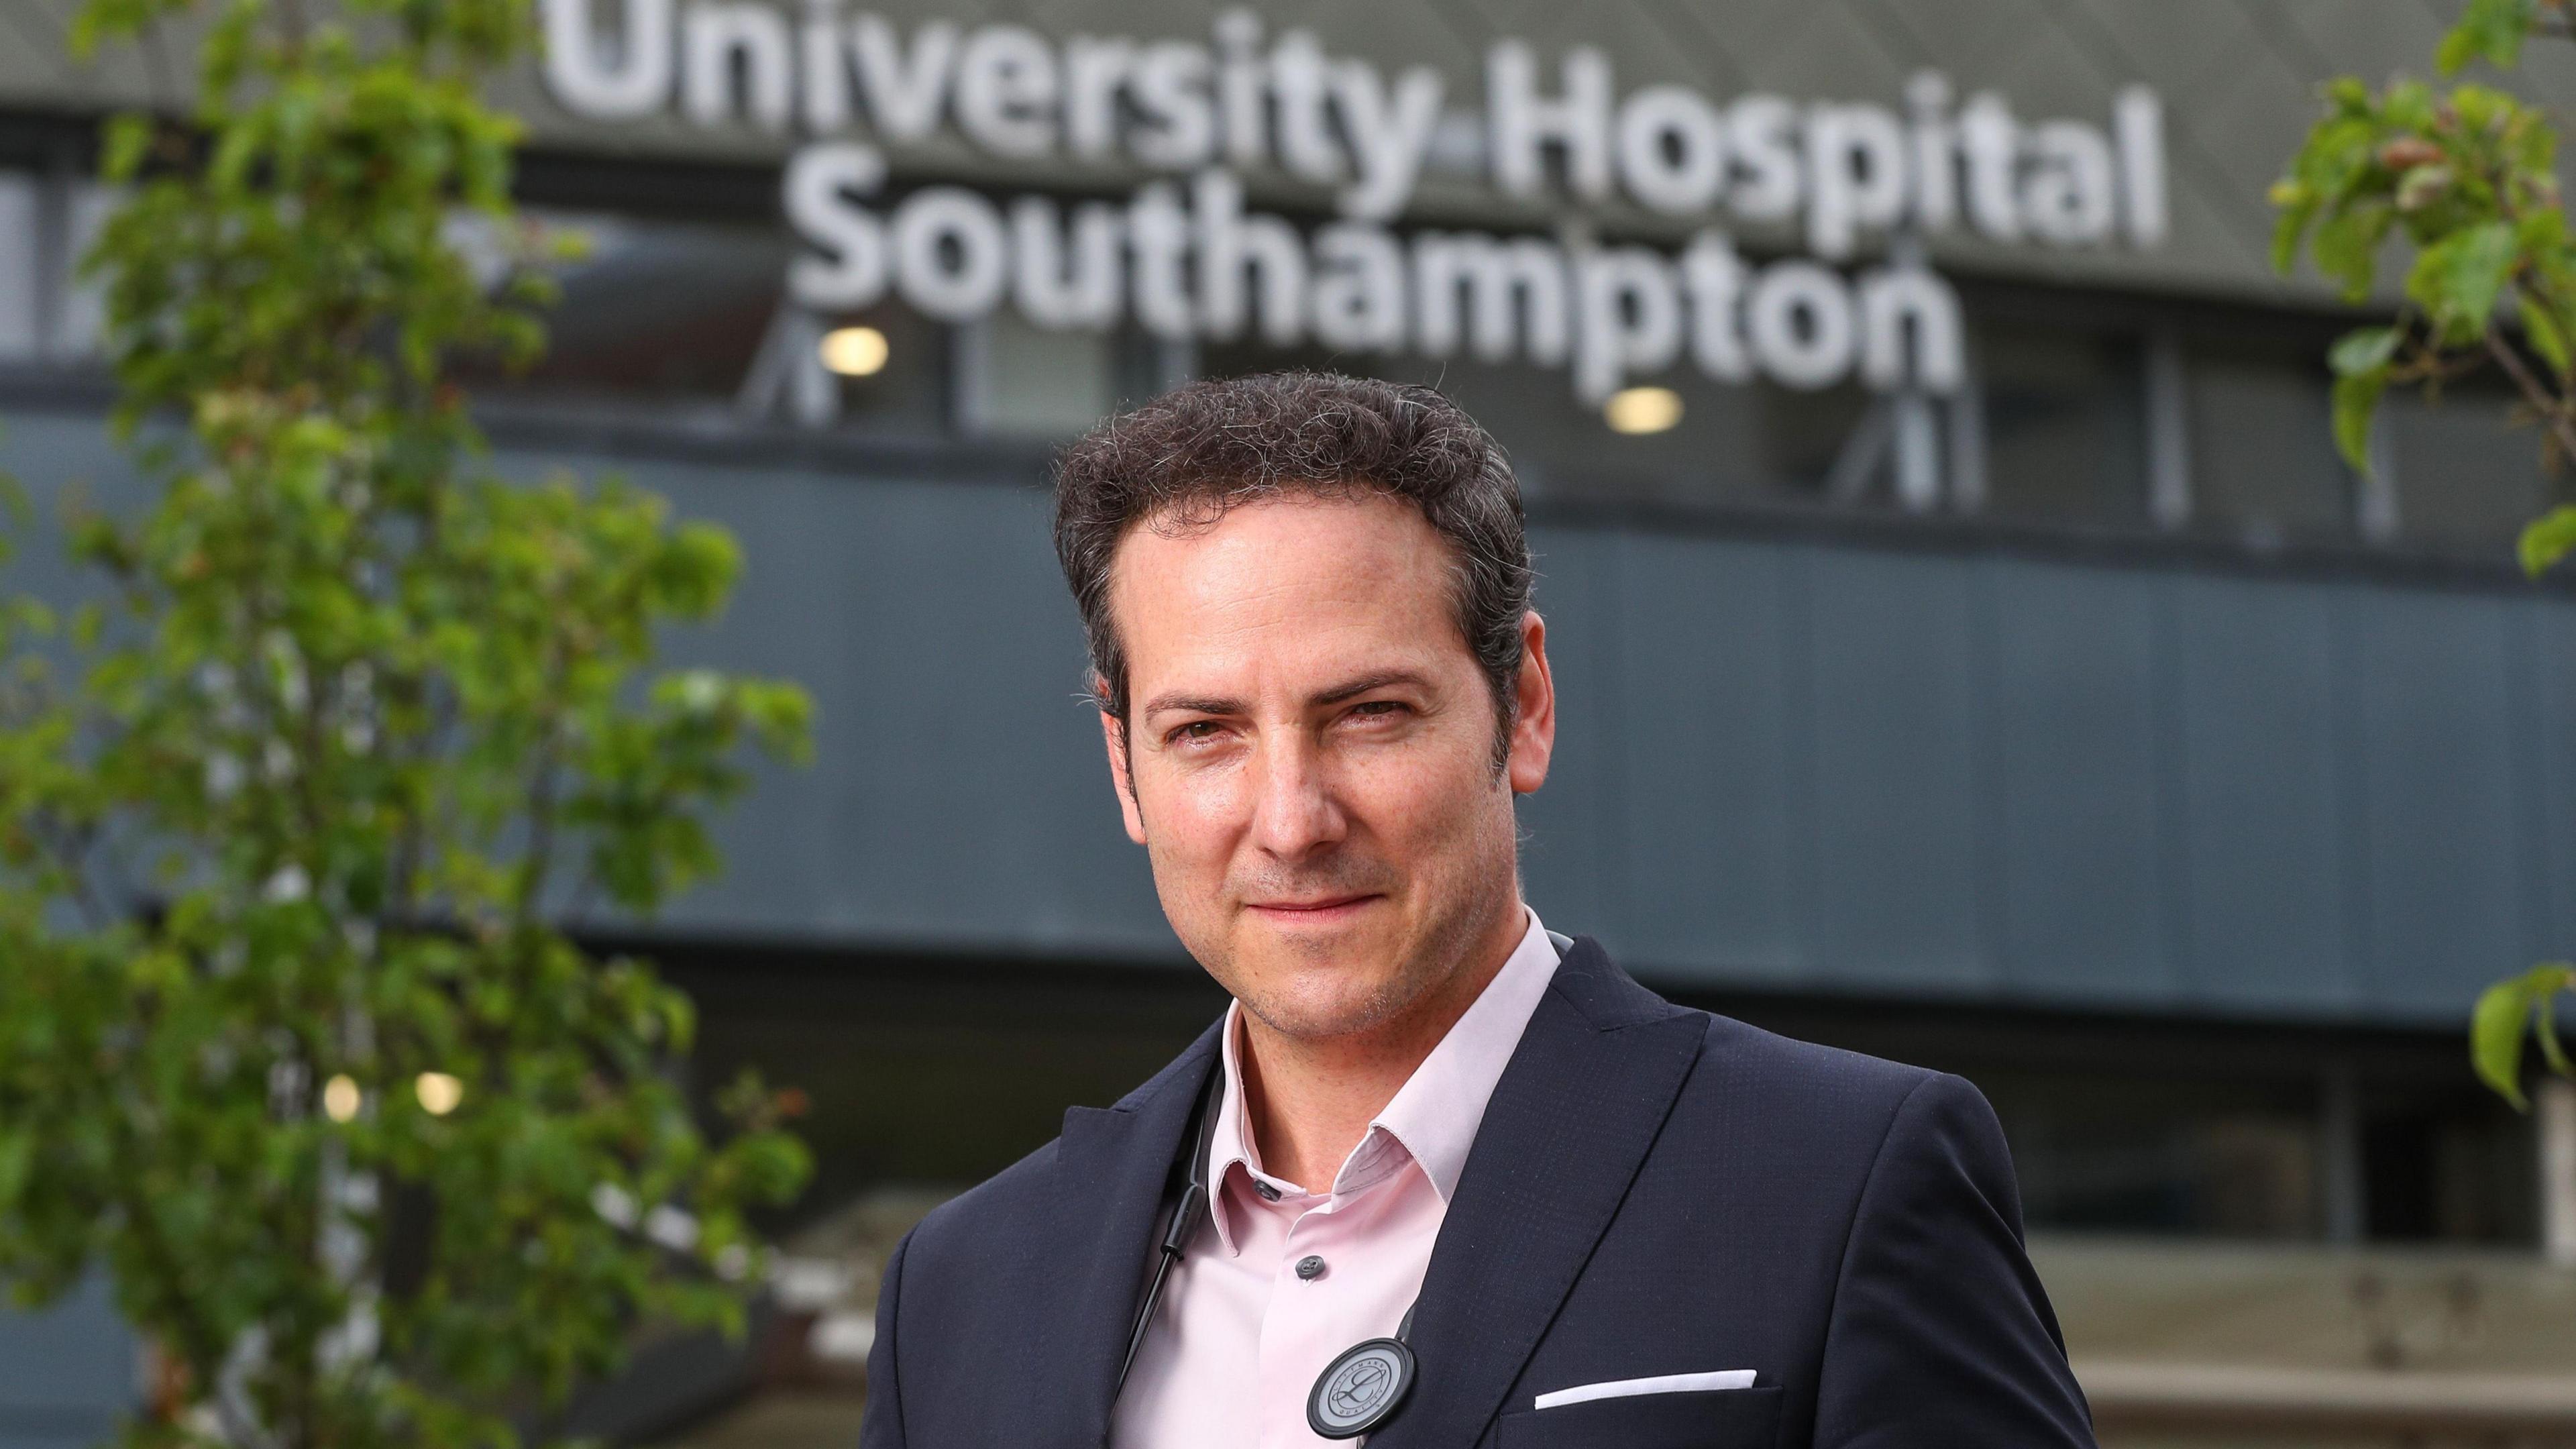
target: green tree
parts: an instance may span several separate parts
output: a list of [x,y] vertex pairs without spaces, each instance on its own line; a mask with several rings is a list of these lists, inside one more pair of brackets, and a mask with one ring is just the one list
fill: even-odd
[[[758,1261],[744,1212],[791,1195],[808,1169],[775,1097],[748,1080],[726,1095],[724,1128],[706,1133],[672,1072],[692,1033],[690,1005],[637,959],[593,959],[555,924],[578,910],[645,911],[716,866],[707,818],[744,784],[745,751],[805,752],[809,703],[792,685],[652,666],[657,630],[717,611],[739,567],[730,538],[630,489],[498,479],[447,371],[459,354],[532,358],[553,243],[511,211],[512,122],[482,102],[480,84],[528,43],[524,0],[88,0],[78,45],[196,40],[197,77],[185,109],[118,119],[105,130],[103,169],[122,197],[86,265],[105,289],[119,428],[157,492],[140,516],[76,518],[75,548],[101,582],[97,603],[61,616],[22,600],[0,615],[0,1278],[39,1303],[99,1263],[157,1360],[159,1386],[126,1442],[243,1449],[512,1443],[579,1379],[608,1371],[641,1325],[735,1320]],[[460,225],[507,238],[514,263],[497,287],[459,249]]]
[[[2520,416],[2538,430],[2543,465],[2562,477],[2576,458],[2576,252],[2557,176],[2557,129],[2544,109],[2496,87],[2399,79],[2378,91],[2348,75],[2325,86],[2326,110],[2270,193],[2280,213],[2272,249],[2275,266],[2288,273],[2304,252],[2350,303],[2369,302],[2391,253],[2405,258],[2400,306],[2393,320],[2348,331],[2332,348],[2334,438],[2350,465],[2367,474],[2372,421],[2388,388],[2414,387],[2436,397],[2446,383],[2491,366],[2503,372],[2520,396]],[[2524,1047],[2535,1036],[2548,1066],[2566,1075],[2572,1067],[2556,1034],[2552,1008],[2558,993],[2576,989],[2576,968],[2553,962],[2498,984],[2483,994],[2471,1017],[2472,1060],[2480,1076],[2519,1108]],[[2436,68],[2447,79],[2477,62],[2510,71],[2530,37],[2576,34],[2570,0],[2473,0],[2437,47]],[[2522,565],[2537,578],[2576,551],[2576,505],[2561,504],[2525,526],[2518,545]]]

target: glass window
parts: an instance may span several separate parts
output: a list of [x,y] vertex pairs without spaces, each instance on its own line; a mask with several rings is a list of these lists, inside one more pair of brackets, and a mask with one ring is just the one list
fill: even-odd
[[[1336,354],[1313,348],[1284,351],[1252,343],[1209,346],[1201,355],[1201,374],[1221,378],[1300,366],[1436,387],[1476,418],[1507,450],[1527,496],[1601,503],[1696,507],[1823,500],[1835,464],[1869,419],[1873,397],[1856,386],[1800,393],[1765,382],[1742,385],[1719,384],[1687,366],[1629,380],[1636,386],[1669,390],[1679,410],[1668,426],[1654,431],[1622,433],[1611,426],[1602,408],[1579,402],[1564,368],[1405,356]],[[1890,496],[1884,458],[1858,480],[1876,500]]]
[[525,373],[504,376],[486,364],[465,366],[465,377],[488,392],[546,403],[650,411],[655,416],[785,419],[798,413],[791,373],[813,369],[822,337],[837,329],[865,328],[876,332],[864,370],[819,375],[838,425],[871,431],[934,433],[945,429],[951,352],[948,330],[889,300],[847,315],[806,319],[781,310],[791,242],[776,224],[679,222],[590,214],[546,213],[543,222],[583,234],[588,253],[560,270],[561,299],[546,316],[549,343],[545,356]]
[[2235,536],[2260,546],[2296,540],[2349,539],[2355,532],[2353,478],[2334,448],[2330,427],[2330,397],[2322,344],[2310,345],[2304,337],[2290,342],[2206,341],[2192,343],[2187,356],[2187,407],[2195,517],[2205,530]]
[[1043,329],[1027,321],[1015,308],[1005,307],[961,332],[960,343],[974,354],[976,401],[967,422],[974,430],[1001,436],[1052,440],[1078,436],[1118,409],[1155,394],[1160,380],[1152,340],[1135,328],[1100,331]]
[[2070,523],[2140,525],[2147,519],[2141,354],[2136,340],[2065,327],[2002,323],[1977,328],[1976,346],[1986,439],[1986,510],[1999,516]]
[[2320,1219],[2317,1132],[2312,1109],[2297,1100],[2269,1101],[2258,1095],[2186,1084],[2107,1080],[1993,1081],[1981,1077],[2006,1127],[2022,1187],[2026,1218],[2034,1227],[2129,1232],[2163,1232],[2253,1238],[2300,1238],[2314,1235]]
[[2536,427],[2515,422],[2515,398],[2500,381],[2452,386],[2436,401],[2392,394],[2384,404],[2390,470],[2398,492],[2398,526],[2402,537],[2440,549],[2508,557],[2519,528],[2548,505],[2551,489],[2540,462],[2542,439]]

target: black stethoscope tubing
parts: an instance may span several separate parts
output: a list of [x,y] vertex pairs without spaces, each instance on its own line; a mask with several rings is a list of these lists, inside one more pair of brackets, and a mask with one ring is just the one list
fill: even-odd
[[[1408,1341],[1415,1311],[1409,1307],[1394,1336],[1367,1340],[1342,1352],[1320,1373],[1308,1396],[1307,1417],[1311,1430],[1328,1439],[1357,1438],[1390,1419],[1408,1395],[1419,1369]],[[1158,1308],[1171,1273],[1209,1213],[1208,1157],[1214,1122],[1223,1096],[1224,1067],[1220,1057],[1195,1107],[1182,1170],[1182,1189],[1165,1222],[1153,1275],[1134,1319],[1113,1392],[1112,1403],[1120,1396]]]

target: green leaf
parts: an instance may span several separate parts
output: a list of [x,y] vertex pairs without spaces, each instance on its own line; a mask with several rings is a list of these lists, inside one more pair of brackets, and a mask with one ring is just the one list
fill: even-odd
[[2492,320],[2499,297],[2520,253],[2512,224],[2499,220],[2472,225],[2423,250],[2409,279],[2408,292],[2432,317],[2446,341],[2457,344],[2477,340]]
[[2370,475],[2369,442],[2375,412],[2389,380],[2389,369],[2384,363],[2369,370],[2337,377],[2332,390],[2332,431],[2339,452],[2358,474]]
[[[2520,1083],[2523,1043],[2546,1004],[2558,992],[2576,988],[2576,968],[2564,963],[2550,963],[2493,985],[2481,994],[2473,1011],[2471,1033],[2472,1065],[2480,1078],[2519,1110],[2528,1105]],[[2554,1064],[2565,1062],[2554,1039],[2545,1048]],[[2551,1030],[2542,1017],[2542,1031]]]
[[2567,334],[2558,319],[2534,297],[2527,293],[2517,295],[2517,308],[2525,337],[2533,348],[2550,366],[2563,382],[2569,371],[2569,352]]
[[2437,47],[2436,64],[2444,75],[2455,74],[2472,60],[2483,58],[2500,69],[2515,66],[2523,40],[2530,34],[2538,15],[2539,0],[2471,0],[2466,11]]
[[2524,526],[2518,541],[2518,558],[2527,574],[2536,579],[2576,550],[2576,505],[2561,504]]
[[2329,353],[2329,365],[2338,376],[2349,376],[2377,371],[2386,368],[2402,338],[2402,331],[2393,325],[2357,329],[2347,333],[2336,342]]

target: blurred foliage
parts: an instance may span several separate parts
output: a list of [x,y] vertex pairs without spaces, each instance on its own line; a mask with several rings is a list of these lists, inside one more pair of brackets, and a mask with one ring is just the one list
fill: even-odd
[[106,293],[120,432],[157,488],[140,516],[70,519],[99,602],[65,615],[24,599],[0,611],[0,1274],[23,1302],[43,1302],[101,1263],[153,1357],[152,1389],[125,1442],[280,1449],[511,1445],[650,1324],[736,1321],[759,1260],[744,1211],[791,1196],[808,1172],[778,1097],[749,1080],[724,1095],[724,1129],[705,1134],[674,1072],[693,1031],[690,1004],[636,959],[592,959],[553,924],[581,911],[644,912],[716,867],[708,817],[745,784],[745,750],[804,755],[810,705],[793,685],[652,666],[658,628],[714,614],[740,567],[733,541],[628,488],[501,482],[443,367],[469,349],[525,362],[541,348],[546,263],[564,244],[514,216],[507,194],[517,127],[480,100],[480,83],[529,41],[522,0],[88,0],[78,46],[198,39],[193,108],[110,123],[102,166],[121,199],[85,265]]
[[[2436,398],[2444,384],[2492,364],[2509,378],[2521,398],[2521,415],[2538,429],[2544,466],[2563,477],[2576,454],[2576,254],[2557,174],[2557,129],[2546,110],[2501,89],[2467,83],[2444,89],[2401,77],[2377,92],[2357,78],[2339,77],[2325,87],[2326,110],[2270,193],[2280,213],[2273,242],[2273,264],[2288,273],[2303,253],[2351,302],[2366,302],[2377,288],[2384,257],[2409,253],[2397,317],[2344,334],[2331,349],[2334,439],[2348,463],[2368,474],[2373,417],[2389,387],[2415,387]],[[2551,1012],[2557,993],[2576,988],[2576,971],[2553,963],[2498,984],[2483,993],[2472,1014],[2471,1057],[2479,1076],[2519,1108],[2525,1041],[2536,1036],[2550,1068],[2570,1073]],[[2435,66],[2446,79],[2478,61],[2500,70],[2517,65],[2527,39],[2576,33],[2570,0],[2472,0],[2438,46]],[[2576,505],[2561,504],[2524,527],[2517,550],[2524,570],[2536,578],[2576,551]]]
[[[2273,241],[2273,264],[2287,273],[2304,253],[2353,303],[2369,300],[2389,253],[2408,254],[2399,313],[2392,322],[2350,331],[2332,347],[2334,440],[2356,471],[2370,471],[2369,434],[2379,402],[2392,385],[2438,393],[2445,383],[2492,364],[2512,380],[2553,471],[2576,461],[2576,397],[2571,397],[2571,349],[2576,349],[2576,238],[2571,238],[2556,174],[2558,130],[2546,111],[2500,89],[2468,83],[2445,89],[2403,78],[2376,92],[2358,78],[2340,76],[2325,87],[2326,110],[2270,194],[2280,213]],[[2439,46],[2436,66],[2447,78],[2477,60],[2509,69],[2530,35],[2568,33],[2568,0],[2474,0]],[[2576,549],[2576,507],[2562,506],[2527,527],[2519,549],[2525,568],[2537,576]]]

